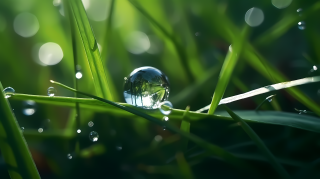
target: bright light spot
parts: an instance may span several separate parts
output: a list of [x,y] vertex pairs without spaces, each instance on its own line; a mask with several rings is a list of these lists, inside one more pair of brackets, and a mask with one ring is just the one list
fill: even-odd
[[91,140],[95,142],[98,141],[98,137],[93,137],[93,140]]
[[55,6],[59,6],[61,4],[61,0],[53,0],[53,5]]
[[245,21],[249,26],[254,27],[258,26],[262,23],[264,19],[264,15],[262,10],[258,8],[254,7],[250,9],[246,12],[245,17]]
[[4,31],[7,25],[5,18],[1,15],[0,16],[0,32]]
[[42,45],[39,50],[39,58],[42,63],[46,65],[55,65],[61,61],[63,57],[63,52],[61,48],[58,44],[51,42],[49,42]]
[[289,6],[291,4],[292,0],[271,0],[272,3],[276,8],[281,9],[285,8]]
[[35,113],[35,109],[31,108],[25,108],[27,109],[23,109],[23,114],[29,116],[34,114]]
[[125,44],[128,51],[134,54],[139,54],[143,53],[149,49],[150,47],[150,42],[148,36],[144,33],[139,31],[135,31],[128,35],[126,39],[125,40]]
[[86,11],[90,6],[90,0],[82,0],[83,5]]
[[81,133],[81,130],[79,129],[78,128],[77,133]]
[[166,115],[163,119],[166,121],[170,120],[169,119]]
[[155,141],[159,142],[163,139],[162,136],[158,135],[156,135],[154,139],[155,139]]
[[39,23],[37,17],[30,13],[26,12],[22,13],[21,13],[15,17],[13,25],[14,27],[15,32],[19,35],[23,37],[30,37],[36,34],[39,29]]
[[43,128],[39,128],[38,131],[40,133],[44,132],[43,131]]
[[229,46],[229,51],[232,52],[232,45]]
[[317,67],[315,66],[313,66],[313,70],[316,71],[317,69]]
[[81,79],[82,77],[82,73],[81,72],[77,72],[75,76],[76,76],[77,79]]
[[[88,16],[91,20],[98,21],[103,21],[107,19],[109,12],[109,5],[110,1],[102,0],[90,0],[90,2],[87,2],[83,1],[84,6],[87,12]],[[87,5],[87,9],[86,7]],[[86,3],[88,4],[85,4]]]

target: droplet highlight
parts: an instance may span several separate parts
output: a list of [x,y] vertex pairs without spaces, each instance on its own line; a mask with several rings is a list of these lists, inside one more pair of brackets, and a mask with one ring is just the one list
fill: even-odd
[[81,129],[77,129],[77,132],[78,134],[81,133]]
[[15,91],[12,87],[6,87],[3,91],[5,94],[5,98],[10,98],[13,94],[14,96]]
[[169,101],[165,101],[160,104],[160,108],[159,109],[161,113],[165,115],[169,115],[171,113],[172,109],[171,109],[173,106],[171,102]]
[[89,134],[89,139],[93,142],[94,142],[98,141],[99,135],[97,132],[93,131],[92,130]]
[[56,89],[53,87],[49,87],[47,90],[47,92],[48,96],[52,97],[55,96],[56,92]]
[[23,102],[23,106],[22,113],[27,116],[29,116],[33,115],[36,111],[36,105],[35,101],[31,100],[28,100]]
[[298,21],[298,29],[303,30],[306,28],[305,22],[304,21],[300,21],[299,23]]
[[71,154],[67,154],[67,157],[69,160],[72,159],[72,155]]

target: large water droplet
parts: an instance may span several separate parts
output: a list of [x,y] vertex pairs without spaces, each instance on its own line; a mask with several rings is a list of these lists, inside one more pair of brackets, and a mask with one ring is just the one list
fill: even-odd
[[29,116],[34,114],[36,110],[36,105],[35,101],[31,100],[26,100],[28,101],[24,101],[23,104],[23,111],[22,109],[23,114]]
[[72,155],[71,154],[67,154],[67,158],[70,159],[72,159]]
[[300,21],[299,23],[298,21],[298,27],[300,30],[304,30],[306,28],[305,23],[304,21]]
[[53,97],[55,95],[56,91],[57,90],[53,87],[49,87],[47,90],[47,92],[48,96]]
[[173,106],[171,102],[169,101],[165,101],[161,103],[160,102],[160,107],[159,109],[161,113],[165,115],[169,115],[171,113],[172,109],[171,109]]
[[169,82],[167,76],[165,75],[159,70],[155,68],[146,66],[148,67],[142,67],[135,69],[125,81],[124,88],[124,97],[127,103],[135,106],[140,107],[147,109],[155,109],[160,107],[160,103],[168,99],[169,93]]
[[94,142],[98,141],[99,135],[97,132],[93,131],[92,130],[89,134],[89,139],[93,142]]
[[94,124],[91,120],[89,123],[88,121],[88,126],[91,127],[93,127]]
[[6,87],[3,91],[5,94],[5,98],[10,98],[13,94],[14,96],[15,91],[12,87]]

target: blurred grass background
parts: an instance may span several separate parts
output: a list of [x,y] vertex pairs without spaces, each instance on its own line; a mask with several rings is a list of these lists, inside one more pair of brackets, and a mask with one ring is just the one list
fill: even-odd
[[[82,0],[96,38],[105,67],[110,73],[114,99],[119,102],[125,102],[122,95],[124,79],[136,68],[143,66],[152,66],[164,72],[170,80],[170,100],[175,108],[184,109],[189,105],[192,111],[210,104],[222,64],[232,42],[240,36],[241,29],[246,26],[245,15],[250,8],[256,7],[262,10],[264,15],[263,23],[256,27],[250,27],[250,32],[242,47],[242,51],[224,96],[224,98],[278,82],[281,74],[289,81],[319,74],[320,52],[320,25],[318,19],[320,12],[320,6],[318,1],[279,0],[247,1],[205,0],[196,1],[186,0],[163,1],[157,0],[150,1],[144,0],[129,1],[125,0]],[[25,128],[25,136],[39,171],[42,178],[186,178],[182,176],[198,178],[263,178],[278,177],[240,127],[230,121],[201,120],[191,124],[191,132],[247,160],[255,166],[255,170],[240,170],[209,156],[203,155],[203,150],[191,142],[188,146],[189,151],[183,156],[179,152],[179,137],[141,118],[121,116],[85,109],[80,110],[81,132],[77,137],[60,135],[46,136],[47,131],[59,133],[73,124],[75,109],[55,105],[37,104],[35,113],[27,116],[22,112],[26,107],[25,101],[9,100],[20,126]],[[63,3],[59,0],[5,0],[0,2],[0,79],[4,87],[11,86],[18,93],[47,95],[47,88],[51,86],[49,79],[73,86],[75,78],[70,26],[64,12]],[[293,177],[316,178],[320,173],[316,169],[311,172],[303,167],[319,158],[318,151],[320,147],[319,134],[288,127],[262,124],[250,124],[253,128]],[[280,90],[272,103],[262,105],[261,110],[276,110],[297,113],[294,108],[311,111],[308,107],[285,90]],[[96,94],[84,51],[77,51],[82,78],[78,79],[78,89],[91,94]],[[235,102],[227,106],[234,110],[254,110],[270,93]],[[319,83],[296,87],[307,97],[319,105],[320,95]],[[88,139],[89,131],[98,131],[100,137],[97,143],[93,143]],[[1,156],[0,161],[0,178],[8,177],[5,164]],[[56,87],[58,96],[74,96],[72,92]],[[286,8],[278,9],[275,4],[280,3],[291,2]],[[75,146],[78,140],[80,154],[75,155]],[[38,128],[43,128],[45,132],[36,135]],[[190,170],[185,168],[185,159],[189,164]],[[95,122],[93,127],[88,126],[89,121]],[[67,154],[75,156],[69,160]],[[176,161],[169,161],[176,157]]]

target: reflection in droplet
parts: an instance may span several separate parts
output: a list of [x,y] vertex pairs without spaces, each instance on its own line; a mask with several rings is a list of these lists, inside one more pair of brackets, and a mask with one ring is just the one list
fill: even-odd
[[161,103],[160,102],[160,107],[159,109],[161,113],[165,115],[169,115],[171,113],[172,109],[171,109],[173,106],[171,102],[169,101],[165,101]]
[[10,98],[13,94],[14,96],[15,91],[12,87],[6,87],[3,91],[5,94],[5,98]]
[[26,12],[18,14],[15,18],[13,24],[15,32],[19,35],[23,37],[30,37],[34,35],[38,32],[39,28],[39,23],[37,17],[30,13]]
[[88,121],[88,126],[91,127],[93,127],[94,124],[91,120],[89,123]]
[[[83,0],[84,1],[82,1],[86,10],[88,16],[91,20],[96,21],[103,21],[107,19],[109,12],[109,5],[110,1],[102,0],[90,0],[90,2],[87,2]],[[90,5],[87,5],[88,3]],[[86,2],[87,4],[85,4]]]
[[92,130],[89,134],[89,139],[93,142],[99,141],[98,140],[99,136],[97,132],[93,131]]
[[77,133],[81,133],[81,129],[77,129]]
[[305,26],[305,22],[304,21],[300,21],[299,23],[298,21],[298,27],[300,30],[304,30],[306,27]]
[[33,115],[35,113],[36,109],[36,105],[35,101],[31,100],[28,100],[23,102],[23,106],[22,113],[27,116]]
[[55,96],[56,90],[54,87],[49,87],[47,90],[47,92],[48,96],[52,97]]
[[39,128],[38,131],[40,133],[44,132],[43,131],[43,128]]
[[81,79],[82,77],[82,73],[81,72],[77,72],[75,76],[76,76],[77,79]]
[[282,9],[288,7],[292,2],[292,0],[273,0],[271,1],[274,6],[279,9]]
[[39,58],[42,63],[46,65],[55,65],[59,63],[62,60],[63,56],[63,52],[61,48],[58,44],[51,42],[49,42],[42,45],[39,50]]
[[155,68],[151,67],[140,67],[133,71],[125,82],[124,87],[124,97],[127,103],[135,106],[140,107],[147,109],[156,109],[160,107],[160,102],[167,100],[169,93],[169,82],[167,77],[159,70]]
[[0,16],[0,32],[4,31],[7,25],[6,19],[1,15]]
[[249,26],[254,27],[258,26],[262,23],[264,19],[264,15],[262,10],[258,8],[254,7],[250,9],[246,12],[245,17],[245,21]]
[[67,158],[70,159],[72,159],[72,155],[71,154],[67,154]]
[[139,31],[135,31],[135,32],[130,33],[125,40],[125,45],[127,50],[132,53],[135,54],[140,54],[146,52],[150,47],[150,41],[148,37],[145,33]]
[[156,135],[154,139],[155,139],[155,141],[159,142],[163,139],[161,135]]

